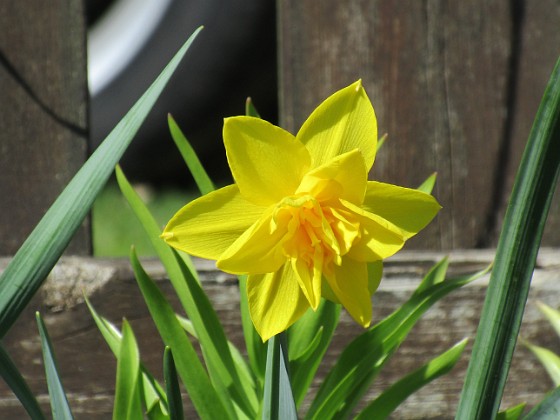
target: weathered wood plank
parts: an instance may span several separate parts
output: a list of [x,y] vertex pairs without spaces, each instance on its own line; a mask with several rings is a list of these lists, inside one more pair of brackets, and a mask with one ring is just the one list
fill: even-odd
[[[0,3],[0,105],[0,208],[0,255],[13,255],[50,205],[82,164],[86,158],[88,129],[87,104],[88,97],[86,77],[85,25],[82,1],[57,0],[53,2],[33,2],[29,1],[5,2]],[[91,249],[88,222],[79,231],[67,252],[75,254],[89,254]]]
[[[560,16],[558,4],[551,1],[535,2],[489,2],[403,1],[307,2],[279,0],[280,119],[289,130],[295,131],[313,108],[327,95],[361,77],[378,114],[380,133],[388,132],[389,138],[376,161],[370,177],[413,188],[434,171],[439,172],[435,194],[444,207],[437,220],[428,227],[421,240],[411,240],[411,247],[426,249],[463,249],[488,246],[496,243],[513,176],[542,92],[559,52],[558,31]],[[552,213],[551,231],[560,217],[557,205]],[[546,235],[545,244],[558,244],[558,235]],[[534,62],[539,72],[532,71]]]
[[[111,414],[115,375],[115,362],[94,324],[81,298],[82,286],[100,313],[118,324],[124,316],[131,322],[141,347],[142,360],[151,371],[161,378],[162,348],[126,260],[98,260],[66,256],[57,266],[39,294],[6,337],[4,344],[45,406],[47,399],[39,341],[33,315],[35,309],[42,312],[54,343],[64,383],[76,416],[81,419],[105,418]],[[401,376],[465,337],[474,337],[488,279],[485,277],[445,298],[428,312],[414,329],[375,383],[369,398],[388,386]],[[559,339],[536,309],[535,300],[541,300],[555,307],[560,301],[560,250],[545,250],[540,255],[522,328],[523,337],[557,351]],[[408,298],[427,269],[442,257],[442,253],[426,252],[402,252],[386,263],[385,278],[373,299],[375,321],[387,315]],[[468,360],[466,352],[455,370],[414,395],[398,411],[395,417],[409,419],[432,418],[451,418],[456,407]],[[205,289],[213,302],[230,339],[243,348],[238,305],[238,289],[233,278],[214,270],[212,262],[197,261]],[[522,347],[517,347],[504,399],[506,407],[526,400],[532,406],[553,386],[537,361]],[[486,266],[493,259],[493,251],[452,252],[450,273],[456,274],[474,271]],[[345,344],[363,330],[344,314],[334,343],[325,360],[326,367],[332,363]],[[0,418],[20,418],[23,411],[4,384],[0,382]],[[160,263],[146,260],[146,267],[176,307],[179,308]],[[324,369],[313,385],[319,386]],[[0,267],[5,266],[6,260],[0,260]]]

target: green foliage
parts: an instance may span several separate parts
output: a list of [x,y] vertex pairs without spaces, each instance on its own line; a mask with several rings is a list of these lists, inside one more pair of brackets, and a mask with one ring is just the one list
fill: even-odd
[[168,398],[169,406],[170,420],[181,420],[184,418],[181,393],[180,389],[175,365],[171,349],[170,347],[166,346],[164,353],[164,375],[166,386],[166,390]]
[[496,253],[495,264],[490,281],[458,409],[457,417],[483,419],[496,417],[519,330],[545,222],[560,170],[560,60],[558,60],[543,97],[524,152],[506,213]]
[[459,359],[467,343],[466,338],[448,350],[430,361],[416,370],[405,376],[383,392],[364,409],[360,413],[356,418],[358,420],[381,420],[386,418],[407,398],[416,391],[433,380],[451,370]]
[[54,419],[74,419],[69,405],[66,396],[58,371],[57,363],[55,359],[54,353],[51,341],[43,321],[39,313],[37,311],[36,318],[40,335],[47,382],[51,405],[51,411]]

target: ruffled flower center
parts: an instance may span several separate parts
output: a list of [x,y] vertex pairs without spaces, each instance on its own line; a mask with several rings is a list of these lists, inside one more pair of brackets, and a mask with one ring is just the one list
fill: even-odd
[[288,259],[304,262],[307,267],[318,269],[324,273],[332,272],[332,264],[341,265],[343,256],[349,251],[353,243],[360,238],[360,226],[357,218],[349,211],[340,207],[336,209],[332,201],[323,204],[313,196],[308,194],[300,194],[284,198],[277,206],[272,216],[273,230],[280,229],[286,232],[279,245]]

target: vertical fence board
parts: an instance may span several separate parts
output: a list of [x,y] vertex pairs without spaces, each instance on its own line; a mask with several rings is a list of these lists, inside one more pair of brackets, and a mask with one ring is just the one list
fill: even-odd
[[[85,33],[85,23],[82,1],[57,0],[53,2],[33,2],[29,1],[1,2],[0,8],[0,120],[0,255],[14,254],[47,209],[85,160],[87,149],[87,99]],[[89,254],[91,249],[89,227],[86,222],[69,247],[69,252],[76,254]]]
[[[278,4],[280,83],[280,111],[282,122],[289,130],[296,131],[312,109],[331,92],[361,77],[378,114],[380,133],[388,132],[388,140],[378,157],[369,177],[414,188],[433,171],[439,172],[435,194],[444,207],[437,220],[422,235],[421,239],[411,241],[410,247],[439,249],[485,247],[495,244],[504,207],[502,198],[517,167],[519,153],[511,154],[518,148],[513,142],[524,144],[527,134],[512,130],[513,123],[532,121],[534,114],[518,106],[515,116],[507,113],[517,101],[527,100],[527,95],[514,95],[511,89],[519,89],[517,65],[522,59],[519,40],[524,39],[529,49],[535,40],[520,31],[526,27],[519,25],[524,10],[523,2],[485,2],[407,1],[305,2],[280,0]],[[542,76],[543,87],[552,66],[545,66],[544,75],[529,76],[533,81]],[[553,51],[540,61],[555,62],[557,51]],[[557,22],[556,26],[549,24],[544,32],[557,31]],[[541,91],[526,93],[540,98]],[[540,10],[540,3],[529,6]]]

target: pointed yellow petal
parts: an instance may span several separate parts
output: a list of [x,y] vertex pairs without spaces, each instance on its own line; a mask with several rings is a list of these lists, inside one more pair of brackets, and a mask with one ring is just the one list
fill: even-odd
[[355,321],[364,327],[368,327],[371,321],[372,315],[371,295],[368,286],[368,272],[366,263],[355,261],[349,258],[342,258],[342,266],[335,266],[333,277],[327,277],[327,281],[333,293]]
[[354,150],[335,157],[324,164],[308,172],[303,178],[301,183],[296,192],[297,193],[307,193],[313,196],[319,201],[323,202],[336,198],[342,198],[356,204],[361,204],[364,198],[367,185],[367,172],[362,155],[358,149]]
[[240,116],[225,119],[224,123],[223,134],[229,166],[242,195],[256,204],[269,205],[280,201],[283,197],[292,195],[298,186],[310,163],[310,157],[308,152],[302,144],[291,134],[284,130],[258,118]]
[[360,228],[361,238],[353,244],[347,255],[351,258],[355,259],[359,261],[368,262],[385,259],[399,251],[403,246],[405,241],[404,234],[400,229],[381,217],[377,215],[367,212],[351,203],[341,200],[341,202],[346,208],[354,213],[354,218],[360,223]]
[[288,262],[276,272],[262,275],[249,275],[247,282],[247,289],[249,309],[254,326],[264,342],[273,336],[285,330],[301,317],[309,307],[307,300],[303,294],[289,262]]
[[286,235],[287,229],[285,225],[278,225],[274,222],[272,217],[274,208],[268,208],[261,217],[234,242],[225,250],[216,263],[218,268],[224,271],[234,274],[259,274],[272,272],[278,270],[282,264],[286,263],[287,258],[284,254],[281,245],[282,238]]
[[435,216],[441,208],[441,207],[434,197],[428,194],[415,190],[384,183],[369,181],[367,185],[367,190],[362,208],[367,211],[382,217],[401,229],[405,234],[405,239],[412,237],[427,225]]
[[377,123],[375,113],[370,101],[360,81],[359,81],[333,94],[318,106],[303,125],[297,135],[297,139],[305,144],[311,155],[313,168],[319,166],[327,162],[335,156],[357,149],[362,153],[367,171],[372,167],[376,153],[377,135]]
[[178,211],[168,223],[164,230],[162,237],[170,246],[196,256],[209,259],[218,259],[225,250],[246,230],[261,216],[265,209],[247,201],[240,194],[238,188],[234,185],[230,185],[203,196],[191,202]]
[[291,259],[292,268],[302,291],[311,307],[316,310],[320,302],[321,295],[322,273],[323,257],[321,248],[317,247],[316,249],[313,267],[309,267],[303,260],[295,258]]

